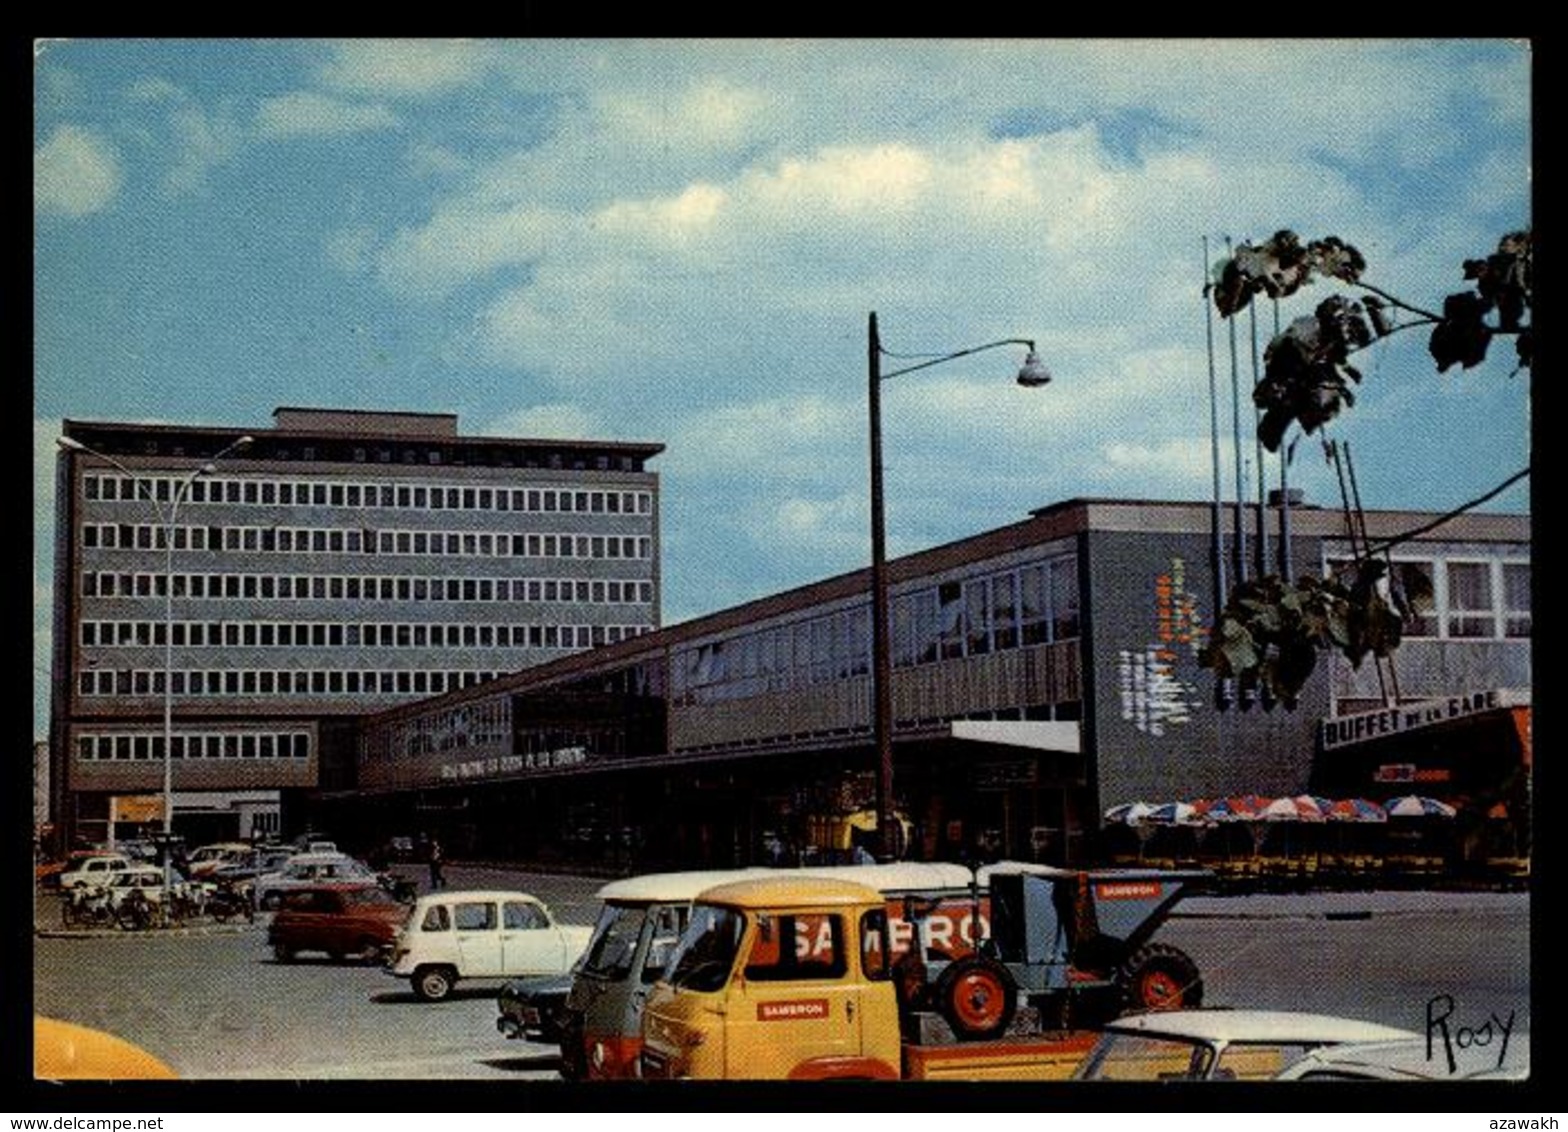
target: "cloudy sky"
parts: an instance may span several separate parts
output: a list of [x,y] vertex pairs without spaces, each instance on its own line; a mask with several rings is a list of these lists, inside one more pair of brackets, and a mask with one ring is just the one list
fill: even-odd
[[[1261,240],[1279,228],[1349,240],[1368,258],[1368,280],[1430,309],[1464,285],[1458,266],[1530,221],[1530,48],[1509,41],[223,41],[41,41],[34,65],[36,668],[47,672],[53,446],[62,418],[267,427],[279,404],[458,413],[464,434],[661,441],[666,624],[867,563],[866,316],[876,310],[887,351],[939,355],[1007,337],[1034,338],[1057,380],[1042,390],[1012,385],[1022,350],[998,349],[885,383],[889,550],[902,554],[1022,518],[1029,509],[1078,495],[1207,499],[1211,480],[1204,275],[1227,241]],[[1528,385],[1502,349],[1481,369],[1438,376],[1417,330],[1365,352],[1360,401],[1331,431],[1351,444],[1366,506],[1445,509],[1482,493],[1528,463]],[[1335,503],[1337,486],[1315,442],[1299,450],[1291,475],[1314,502]],[[1319,284],[1281,307],[1287,322],[1329,293]],[[1230,386],[1228,326],[1216,324],[1220,385]],[[1497,499],[1496,509],[1527,511],[1527,484]],[[1243,323],[1241,387],[1251,388]]]

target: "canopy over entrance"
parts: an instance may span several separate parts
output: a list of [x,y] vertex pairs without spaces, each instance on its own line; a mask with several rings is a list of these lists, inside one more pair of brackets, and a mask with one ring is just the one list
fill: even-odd
[[1458,802],[1496,801],[1517,794],[1524,786],[1531,760],[1531,710],[1529,689],[1491,689],[1323,719],[1319,729],[1319,747],[1312,775],[1311,791],[1327,795],[1380,797],[1415,792]]

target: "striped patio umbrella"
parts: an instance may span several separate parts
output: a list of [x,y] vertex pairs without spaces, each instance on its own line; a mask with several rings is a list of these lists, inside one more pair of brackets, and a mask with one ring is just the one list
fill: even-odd
[[[1205,816],[1210,820],[1220,822],[1252,821],[1257,819],[1262,810],[1267,806],[1268,802],[1257,798],[1258,805],[1242,797],[1229,797],[1217,800],[1208,807]],[[1256,800],[1256,795],[1247,797]]]
[[1415,795],[1406,795],[1391,799],[1384,805],[1389,818],[1426,817],[1453,818],[1457,812],[1454,807],[1437,799]]
[[1261,819],[1268,821],[1289,821],[1320,822],[1325,820],[1323,812],[1312,799],[1304,795],[1296,797],[1283,797],[1275,800],[1261,811]]
[[1333,802],[1326,797],[1309,794],[1302,794],[1297,796],[1298,801],[1305,800],[1315,807],[1326,820]]
[[1382,822],[1387,820],[1387,813],[1380,805],[1363,798],[1334,800],[1330,805],[1327,816],[1332,821],[1363,822]]
[[1144,800],[1112,806],[1104,812],[1104,820],[1106,824],[1115,824],[1140,825],[1155,808]]
[[1152,824],[1175,825],[1189,825],[1204,824],[1204,819],[1192,803],[1178,801],[1165,803],[1153,808],[1145,820]]

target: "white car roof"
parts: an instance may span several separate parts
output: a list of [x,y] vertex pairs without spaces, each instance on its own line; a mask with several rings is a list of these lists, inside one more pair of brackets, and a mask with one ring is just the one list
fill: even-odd
[[1477,1078],[1524,1079],[1529,1078],[1530,1056],[1529,1033],[1510,1032],[1506,1051],[1496,1034],[1486,1046],[1453,1044],[1454,1068],[1450,1068],[1448,1054],[1440,1035],[1434,1036],[1429,1057],[1427,1041],[1421,1035],[1393,1041],[1347,1043],[1317,1050],[1290,1067],[1284,1076],[1292,1078],[1310,1076],[1315,1071],[1350,1074],[1387,1079],[1437,1080]]
[[[86,867],[91,863],[110,862],[118,862],[128,865],[132,863],[127,856],[117,853],[100,853],[93,856],[83,858],[77,861],[71,871],[76,871]],[[94,864],[97,868],[108,867],[101,864]]]
[[1254,1010],[1201,1009],[1177,1011],[1158,1011],[1119,1018],[1104,1025],[1107,1032],[1172,1038],[1204,1042],[1281,1043],[1306,1043],[1372,1042],[1419,1037],[1414,1032],[1351,1018],[1299,1012]]
[[853,881],[886,893],[967,889],[974,876],[966,866],[947,863],[896,862],[883,864],[776,868],[756,867],[728,870],[704,870],[651,874],[612,881],[601,888],[597,895],[605,902],[640,903],[690,902],[708,888],[734,881],[767,877],[829,879]]
[[885,894],[908,892],[961,889],[967,891],[975,877],[969,868],[959,864],[932,862],[893,862],[882,864],[834,866],[813,866],[779,871],[786,875],[842,880],[863,884]]
[[530,894],[514,890],[462,889],[443,889],[437,892],[428,893],[418,898],[417,904],[422,907],[431,904],[448,902],[454,900],[471,900],[522,901],[537,904],[543,903],[540,899]]
[[150,864],[133,864],[122,870],[116,870],[116,879],[137,875],[154,875],[161,879],[164,875],[161,867]]
[[689,902],[707,888],[730,881],[765,875],[772,871],[764,868],[746,868],[730,870],[696,870],[642,875],[612,881],[600,888],[597,895],[602,901],[620,903],[644,903]]

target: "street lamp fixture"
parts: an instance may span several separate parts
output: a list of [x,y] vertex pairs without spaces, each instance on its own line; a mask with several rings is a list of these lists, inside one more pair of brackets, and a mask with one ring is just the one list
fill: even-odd
[[1018,338],[1004,339],[934,357],[884,373],[881,366],[883,356],[894,357],[882,348],[875,311],[869,317],[868,344],[872,569],[873,735],[877,761],[876,800],[879,858],[887,862],[897,856],[893,807],[892,680],[888,574],[886,551],[881,423],[880,386],[886,380],[998,347],[1016,344],[1027,347],[1027,355],[1015,379],[1020,386],[1034,388],[1050,383],[1052,375],[1038,357],[1034,340]]
[[131,478],[139,492],[154,509],[162,529],[165,554],[164,575],[163,780],[162,785],[163,836],[161,850],[163,877],[161,915],[166,921],[169,913],[172,877],[173,669],[173,616],[175,527],[179,509],[196,479],[214,473],[217,460],[249,448],[254,442],[254,437],[243,434],[185,475],[170,495],[167,510],[158,498],[145,475],[137,473],[114,457],[93,448],[72,437],[57,437],[57,444],[64,450],[89,455],[104,461]]

